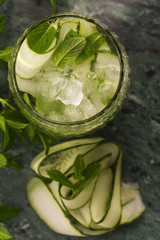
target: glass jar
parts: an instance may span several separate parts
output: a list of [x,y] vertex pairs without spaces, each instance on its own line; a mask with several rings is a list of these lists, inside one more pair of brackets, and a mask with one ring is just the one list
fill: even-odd
[[[130,81],[129,80],[129,71],[128,58],[126,54],[125,50],[123,46],[120,42],[116,34],[110,30],[107,26],[101,23],[97,20],[88,16],[79,15],[67,13],[62,14],[56,14],[53,16],[49,16],[35,23],[25,31],[19,39],[12,52],[11,57],[9,62],[9,66],[8,77],[10,89],[13,95],[15,101],[25,117],[33,124],[35,125],[43,131],[53,136],[70,137],[83,135],[88,133],[96,129],[104,126],[108,122],[112,120],[117,112],[121,109],[123,103],[126,96]],[[74,17],[81,18],[97,25],[103,32],[106,36],[107,42],[109,42],[110,46],[116,53],[119,59],[120,67],[119,83],[116,91],[113,97],[103,110],[102,110],[95,115],[91,117],[84,120],[72,122],[63,122],[50,120],[39,114],[25,102],[22,96],[21,91],[19,91],[16,80],[15,68],[16,60],[17,55],[21,45],[24,40],[29,32],[34,28],[45,21],[49,21],[60,17]]]

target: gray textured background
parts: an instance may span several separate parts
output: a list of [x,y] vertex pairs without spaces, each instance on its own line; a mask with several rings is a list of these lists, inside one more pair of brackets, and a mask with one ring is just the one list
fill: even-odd
[[[142,217],[131,224],[120,228],[108,234],[97,237],[88,237],[85,239],[114,240],[160,240],[160,150],[159,146],[160,142],[160,49],[160,0],[94,0],[57,0],[57,12],[70,12],[87,14],[100,20],[111,28],[116,32],[124,45],[127,51],[130,60],[131,74],[131,86],[129,90],[128,97],[121,112],[116,117],[112,122],[103,129],[95,132],[95,135],[119,142],[122,146],[124,151],[123,170],[123,177],[132,179],[138,181],[142,195],[147,208]],[[22,212],[16,219],[5,222],[9,230],[14,236],[16,240],[74,240],[79,238],[59,235],[49,230],[41,220],[36,215],[30,207],[26,198],[25,189],[26,183],[33,174],[29,167],[30,162],[35,155],[41,150],[41,146],[29,146],[21,141],[17,138],[13,153],[17,153],[20,151],[24,154],[19,160],[22,170],[19,172],[7,169],[0,169],[0,202],[14,205],[21,208]],[[7,16],[7,26],[0,40],[0,50],[9,45],[14,45],[17,40],[24,30],[36,20],[51,14],[50,0],[6,0],[4,5],[0,9],[0,13],[6,12]],[[0,68],[0,92],[5,98],[8,94],[7,72]]]

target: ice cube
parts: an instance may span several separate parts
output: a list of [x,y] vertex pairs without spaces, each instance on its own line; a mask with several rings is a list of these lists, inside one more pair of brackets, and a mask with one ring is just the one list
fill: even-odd
[[67,81],[67,77],[66,79],[65,76],[63,76],[61,72],[57,71],[53,71],[53,69],[49,68],[37,75],[37,78],[39,82],[38,86],[39,90],[39,93],[40,91],[42,95],[47,96],[45,97],[52,99],[53,101],[56,97],[63,89],[64,88]]
[[80,106],[81,109],[84,114],[85,118],[88,118],[96,114],[97,112],[96,108],[89,99],[85,98],[84,98],[81,103]]
[[76,106],[78,106],[81,102],[83,98],[82,87],[82,83],[73,76],[75,75],[71,75],[69,79],[67,81],[64,88],[63,89],[57,97],[57,99],[61,100],[65,105],[69,105],[70,104]]
[[65,114],[68,119],[68,121],[73,121],[71,122],[75,121],[79,121],[83,119],[84,119],[84,115],[79,106],[75,106],[70,104],[71,105],[66,105],[65,112]]

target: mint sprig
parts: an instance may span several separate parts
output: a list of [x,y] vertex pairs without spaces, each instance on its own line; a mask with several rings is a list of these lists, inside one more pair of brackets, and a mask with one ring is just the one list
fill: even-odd
[[8,231],[6,228],[0,225],[0,239],[3,240],[12,239],[13,237]]
[[85,46],[86,42],[85,38],[83,37],[75,36],[77,37],[70,37],[68,40],[68,38],[61,42],[55,51],[52,56],[52,59],[56,66],[64,66],[69,64],[73,62],[79,55],[83,50]]
[[[86,166],[85,165],[82,155],[77,155],[77,157],[75,159],[73,166],[74,173],[72,175],[68,177],[64,174],[59,171],[60,170],[52,169],[47,171],[49,176],[51,180],[57,181],[60,184],[69,187],[72,189],[72,196],[73,198],[76,194],[78,192],[82,190],[88,186],[95,178],[99,172],[101,167],[100,163],[95,161],[91,163]],[[73,183],[70,179],[71,176],[75,179],[77,180],[77,181]]]

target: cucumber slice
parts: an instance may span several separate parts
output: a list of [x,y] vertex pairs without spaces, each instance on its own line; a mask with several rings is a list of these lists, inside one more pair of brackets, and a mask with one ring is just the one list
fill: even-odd
[[124,205],[131,201],[136,197],[138,190],[139,187],[137,183],[124,183],[123,181],[122,186],[122,192],[121,196],[122,194],[121,199],[122,205]]
[[86,37],[94,33],[99,33],[99,32],[96,25],[90,22],[83,19],[79,19],[80,25],[79,34],[83,36],[84,37]]
[[124,205],[123,204],[122,210],[122,214],[121,218],[120,225],[126,224],[131,222],[137,218],[144,212],[145,208],[145,206],[143,202],[139,191],[138,190],[134,190],[134,198],[130,201]]
[[25,39],[22,44],[19,50],[16,61],[16,73],[20,78],[25,79],[30,79],[34,76],[40,71],[43,66],[47,61],[49,59],[53,52],[53,50],[47,53],[43,54],[38,54],[32,51],[29,47],[27,43],[27,40]]
[[38,93],[37,85],[37,81],[35,79],[25,80],[17,76],[16,75],[17,84],[20,91],[26,92],[33,96],[35,99]]
[[90,205],[90,209],[92,220],[96,223],[100,222],[104,217],[107,210],[107,208],[109,204],[112,187],[112,182],[113,176],[112,171],[110,168],[106,168],[102,170],[97,180],[92,196]]
[[110,206],[106,215],[104,219],[100,223],[96,224],[95,224],[92,222],[90,226],[93,228],[98,229],[111,229],[115,228],[118,224],[120,220],[121,216],[122,209],[121,202],[121,172],[122,156],[122,152],[120,152],[117,162],[115,173],[114,183],[112,195],[110,203]]
[[[87,148],[92,149],[93,146],[93,149],[96,145],[104,139],[100,137],[92,137],[94,138],[89,138],[83,139],[73,140],[59,144],[55,145],[49,149],[48,157],[52,154],[59,152],[60,152],[63,150],[65,150],[79,147],[80,146],[84,146],[84,148]],[[45,151],[43,151],[35,157],[32,161],[31,163],[31,167],[39,176],[39,166],[43,164],[41,163],[47,158],[45,154]],[[55,169],[59,169],[60,171],[65,172],[73,163],[73,158],[71,162],[70,161],[70,157],[69,159],[65,157],[60,163],[59,159],[55,160],[55,161],[52,166],[53,167],[55,167]],[[66,166],[66,162],[68,163],[69,167],[63,168]],[[50,169],[49,167],[48,170]],[[94,145],[95,143],[95,146]],[[83,150],[83,147],[82,148]]]
[[[120,146],[117,144],[113,142],[100,142],[98,146],[91,151],[85,154],[84,157],[84,161],[87,166],[91,162],[99,160],[100,161],[104,159],[106,160],[106,163],[102,161],[102,166],[105,167],[109,167],[114,164],[115,160],[116,161],[120,151]],[[111,154],[111,155],[108,159],[109,154]]]
[[85,205],[78,209],[72,210],[68,210],[72,217],[83,226],[87,228],[89,228],[89,226],[91,221],[90,208],[89,210],[90,201],[88,201]]
[[69,20],[68,22],[64,22],[61,26],[59,37],[59,42],[63,41],[65,37],[70,30],[74,30],[72,31],[78,32],[78,26],[79,22],[72,21],[70,22]]
[[67,199],[69,200],[62,198],[61,199],[66,209],[77,209],[83,206],[89,200],[92,194],[95,183],[95,180],[94,180],[76,196],[72,199]]
[[45,183],[40,179],[36,177],[33,177],[30,181],[27,186],[27,193],[28,199],[32,207],[43,221],[55,232],[67,235],[78,236],[82,236],[82,234],[74,227],[66,216],[63,210],[60,206],[55,199],[53,195],[49,190]]

